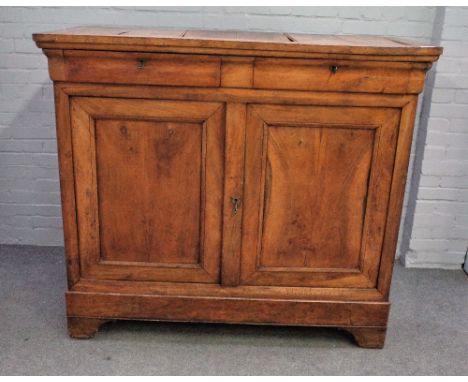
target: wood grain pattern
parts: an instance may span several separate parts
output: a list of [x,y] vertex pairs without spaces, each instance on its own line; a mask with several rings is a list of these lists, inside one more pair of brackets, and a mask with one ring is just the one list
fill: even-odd
[[298,300],[333,301],[387,301],[376,288],[324,288],[269,286],[260,286],[238,285],[234,288],[226,288],[227,285],[222,285],[214,283],[185,283],[169,282],[110,280],[82,279],[75,284],[71,290],[81,292],[115,293],[130,294],[161,295],[173,295],[219,297],[260,298],[275,299]]
[[[269,285],[331,287],[372,287],[376,285],[387,210],[387,204],[394,159],[399,117],[398,111],[390,109],[274,106],[255,105],[249,107],[247,120],[245,202],[243,228],[242,283],[252,285]],[[278,137],[271,144],[273,156],[268,153],[270,135]],[[355,179],[346,164],[354,162]],[[361,133],[366,130],[377,130],[375,140],[372,133]],[[364,155],[364,168],[359,168],[361,155]],[[348,179],[355,182],[350,189],[346,189]],[[343,140],[343,128],[346,136],[346,149]],[[310,145],[304,152],[304,145]]]
[[48,57],[50,75],[54,82],[63,215],[68,277],[67,310],[70,337],[89,338],[109,319],[132,319],[289,325],[334,326],[349,332],[361,347],[380,348],[384,345],[389,309],[388,299],[418,94],[423,88],[425,74],[443,50],[439,47],[423,46],[400,39],[371,36],[339,36],[112,27],[79,27],[57,32],[36,34],[32,37]]
[[110,52],[93,52],[78,50],[65,50],[58,55],[55,50],[49,53],[46,49],[45,53],[53,58],[50,73],[52,79],[57,81],[105,83],[150,84],[180,86],[218,87],[220,83],[220,57],[197,55],[163,54]]
[[223,57],[221,67],[221,82],[220,86],[228,88],[253,88],[253,78],[254,64],[255,60],[253,58],[233,57]]
[[289,126],[273,125],[266,129],[264,140],[264,195],[262,239],[258,262],[258,266],[265,270],[275,268],[336,268],[359,270],[360,260],[361,237],[364,223],[368,183],[375,140],[375,129],[344,126]]
[[57,145],[59,164],[60,184],[62,211],[62,219],[63,223],[65,248],[67,264],[67,277],[68,287],[71,288],[80,280],[80,260],[78,244],[77,219],[77,215],[75,198],[73,160],[73,156],[70,119],[70,107],[69,96],[58,86],[54,85],[54,90],[56,117]]
[[414,99],[414,95],[376,94],[333,92],[311,92],[279,90],[260,90],[246,89],[200,88],[156,86],[132,86],[70,83],[61,83],[57,82],[56,86],[70,96],[96,96],[110,98],[125,98],[171,100],[238,103],[257,103],[283,105],[306,105],[339,106],[362,106],[383,107],[402,108]]
[[140,50],[154,50],[159,47],[169,52],[171,48],[189,48],[192,54],[204,49],[204,52],[215,49],[223,50],[216,53],[237,55],[245,53],[251,55],[256,53],[267,52],[271,55],[275,53],[287,56],[289,52],[302,54],[313,53],[346,55],[353,58],[360,55],[366,56],[368,60],[393,57],[403,61],[435,61],[442,52],[442,48],[433,46],[424,46],[415,43],[403,42],[383,37],[377,43],[376,39],[368,36],[357,37],[352,41],[343,40],[342,36],[332,35],[319,39],[314,35],[289,35],[274,33],[237,32],[221,31],[185,31],[180,35],[179,29],[168,35],[168,30],[145,30],[141,28],[116,27],[112,29],[105,27],[101,32],[101,27],[80,27],[45,33],[37,33],[32,36],[40,48],[83,49],[83,46],[94,49],[123,51]]
[[388,300],[395,255],[397,246],[403,202],[408,169],[415,118],[417,106],[417,97],[413,97],[411,101],[402,108],[400,124],[400,132],[398,138],[398,142],[395,162],[393,171],[392,186],[390,193],[389,206],[389,214],[385,228],[386,234],[382,249],[381,261],[378,285],[378,289]]
[[96,120],[96,158],[100,223],[101,258],[105,260],[170,264],[198,264],[203,251],[201,234],[203,227],[202,215],[205,190],[206,142],[206,132],[202,124],[196,123],[111,120]]
[[98,278],[173,281],[214,282],[218,280],[221,242],[221,228],[223,128],[221,104],[144,101],[90,98],[73,98],[72,105],[73,150],[76,157],[75,164],[76,188],[81,260],[84,275]]
[[302,60],[256,59],[253,77],[254,88],[263,89],[284,89],[333,91],[379,93],[420,93],[424,87],[425,69],[412,67],[404,63],[383,66],[379,63],[377,64],[372,62],[358,63],[347,60],[310,60],[306,62]]
[[[225,173],[224,196],[223,219],[223,243],[222,266],[222,275],[221,279],[222,285],[229,286],[235,286],[239,285],[240,271],[241,231],[242,220],[243,186],[244,180],[243,176],[244,158],[245,132],[246,104],[230,104],[227,109],[226,125],[225,154]],[[234,211],[233,198],[239,199],[239,206]]]
[[298,301],[271,299],[210,298],[200,297],[166,296],[128,295],[72,292],[68,292],[66,295],[68,315],[75,317],[93,317],[111,319],[115,318],[184,321],[205,322],[223,322],[228,321],[235,323],[293,325],[343,326],[385,326],[388,317],[389,304],[385,302],[375,302],[371,303],[357,302]]

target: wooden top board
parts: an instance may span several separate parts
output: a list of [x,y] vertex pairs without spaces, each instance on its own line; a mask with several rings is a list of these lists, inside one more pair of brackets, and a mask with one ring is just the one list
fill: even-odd
[[442,52],[442,48],[434,46],[425,46],[398,38],[360,35],[316,35],[289,33],[244,32],[236,31],[214,31],[108,26],[82,26],[51,32],[33,34],[33,38],[39,47],[51,49],[82,49],[124,51],[167,51],[194,52],[250,55],[255,51],[261,51],[263,56],[270,54],[274,56],[300,56],[309,57],[313,54],[387,56],[396,61],[400,56],[403,61],[412,60],[422,62],[428,62],[435,61]]

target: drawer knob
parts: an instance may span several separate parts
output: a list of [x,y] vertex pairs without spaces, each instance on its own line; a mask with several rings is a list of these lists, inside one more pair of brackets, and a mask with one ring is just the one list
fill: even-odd
[[331,73],[334,74],[338,71],[339,67],[338,65],[331,65],[329,68]]
[[137,69],[143,69],[145,65],[146,60],[144,59],[138,59],[137,62]]

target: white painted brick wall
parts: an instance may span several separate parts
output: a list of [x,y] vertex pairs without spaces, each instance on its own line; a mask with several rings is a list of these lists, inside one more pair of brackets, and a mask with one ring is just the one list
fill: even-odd
[[468,7],[447,7],[443,16],[443,24],[438,41],[444,48],[444,54],[436,65],[431,104],[425,110],[423,118],[427,120],[427,124],[422,124],[421,129],[427,128],[427,132],[421,169],[417,196],[415,203],[414,218],[408,250],[402,257],[406,267],[430,267],[459,268],[463,260],[468,244]]
[[[92,7],[43,7],[1,7],[0,12],[0,243],[18,243],[44,245],[62,245],[63,241],[61,228],[52,87],[48,77],[46,59],[31,40],[31,33],[78,25],[130,25],[214,29],[316,33],[377,34],[412,38],[426,43],[431,41],[436,8],[432,7],[177,7]],[[446,45],[449,53],[440,66],[440,73],[446,75],[437,80],[435,101],[440,105],[429,118],[431,139],[441,138],[431,145],[426,160],[437,165],[438,173],[424,174],[420,184],[429,189],[466,187],[466,177],[446,175],[444,169],[454,174],[452,163],[459,169],[459,162],[466,153],[459,144],[465,138],[464,123],[467,116],[464,106],[467,97],[464,76],[459,75],[467,61],[466,45],[460,45],[455,37],[465,35],[466,26],[465,9],[447,12],[447,16],[457,19],[443,30],[447,37]],[[423,199],[420,203],[435,203],[432,207],[426,206],[427,214],[433,214],[441,208],[437,201]],[[453,248],[459,249],[453,241],[439,239],[444,242],[443,251],[453,252]],[[456,220],[456,225],[466,224],[465,220]],[[414,238],[420,246],[422,238]],[[412,256],[416,254],[416,249],[412,247]],[[406,194],[405,209],[409,198]],[[416,223],[422,219],[417,215]]]

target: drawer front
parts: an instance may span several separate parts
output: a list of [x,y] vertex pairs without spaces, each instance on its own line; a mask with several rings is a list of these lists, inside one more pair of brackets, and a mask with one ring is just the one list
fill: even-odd
[[353,92],[388,93],[418,93],[422,90],[424,78],[424,71],[407,63],[382,63],[347,61],[315,60],[306,61],[302,60],[259,59],[255,60],[254,77],[254,88],[263,89],[313,90],[324,91]]
[[55,51],[49,51],[49,69],[52,80],[60,81],[106,83],[142,84],[151,85],[188,86],[213,87],[218,87],[220,83],[220,57],[197,55],[164,54],[117,52],[99,52],[64,50],[63,55]]

